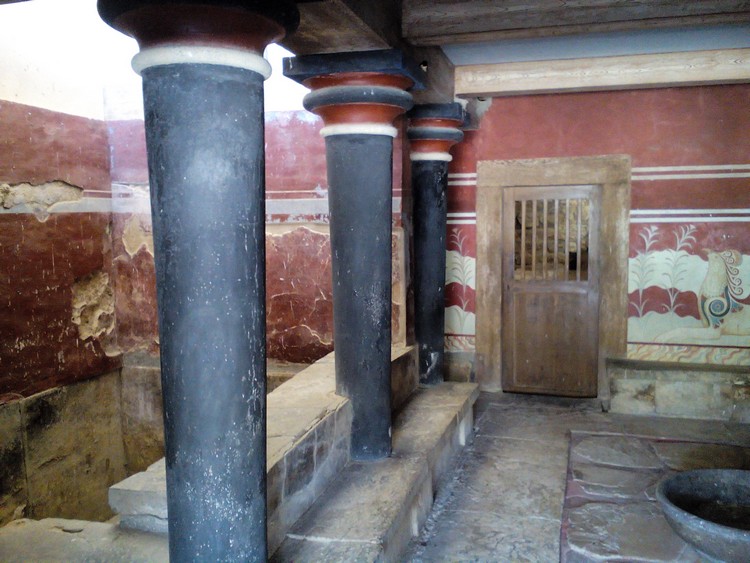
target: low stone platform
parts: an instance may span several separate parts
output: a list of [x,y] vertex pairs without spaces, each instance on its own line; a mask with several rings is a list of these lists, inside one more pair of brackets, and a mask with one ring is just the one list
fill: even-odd
[[[274,486],[269,472],[269,488],[275,487],[281,496],[274,498],[269,490],[269,547],[282,544],[274,557],[275,561],[355,560],[360,561],[397,560],[424,522],[431,508],[435,491],[445,479],[451,460],[473,433],[473,405],[478,395],[476,384],[446,383],[436,387],[418,389],[394,419],[393,456],[377,462],[343,464],[336,453],[344,448],[330,447],[324,450],[311,442],[298,451],[316,452],[312,457],[285,459],[296,450],[277,449],[269,438],[269,465],[273,456],[280,468]],[[166,512],[163,463],[156,463],[150,470],[139,475],[138,483],[125,481],[113,489],[113,505],[123,512],[127,525],[52,519],[39,521],[20,520],[0,530],[0,561],[43,561],[76,560],[99,561],[167,561],[168,555],[166,535],[143,530],[165,530]],[[335,396],[329,400],[341,400],[307,432],[300,427],[302,434],[296,441],[305,444],[330,430],[332,444],[347,442],[340,434],[348,419],[349,402]],[[321,380],[326,372],[325,364],[287,383],[307,395],[305,405],[286,405],[291,409],[309,408],[328,394]],[[303,411],[286,413],[287,424],[298,428]],[[323,468],[325,479],[317,477],[317,459],[327,460],[331,455],[332,465]],[[285,499],[295,498],[292,509],[281,509]],[[316,394],[314,380],[321,386]]]
[[0,529],[0,561],[7,563],[35,562],[34,563],[87,561],[88,562],[127,563],[165,562],[169,560],[167,540],[165,536],[120,528],[116,522],[97,522],[52,518],[39,520],[21,519],[12,522]]
[[729,421],[741,423],[750,423],[750,366],[738,365],[715,365],[649,361],[615,358],[607,360],[607,375],[609,380],[611,400],[609,410],[614,413]]
[[473,405],[479,395],[476,384],[448,382],[435,387],[419,389],[394,421],[393,456],[376,462],[351,462],[332,485],[290,531],[272,561],[316,562],[321,561],[397,561],[421,528],[430,512],[436,491],[444,480],[453,458],[466,443],[473,431]]

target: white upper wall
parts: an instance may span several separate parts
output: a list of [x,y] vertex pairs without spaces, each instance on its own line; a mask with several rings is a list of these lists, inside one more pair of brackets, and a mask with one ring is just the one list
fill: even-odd
[[[96,13],[96,0],[33,0],[0,6],[0,99],[95,119],[134,119],[143,117],[140,78],[131,70],[130,61],[138,49],[136,42],[106,25]],[[290,54],[279,46],[271,45],[265,54],[273,66],[273,75],[266,83],[266,111],[302,110],[302,100],[307,90],[281,75],[281,58]]]

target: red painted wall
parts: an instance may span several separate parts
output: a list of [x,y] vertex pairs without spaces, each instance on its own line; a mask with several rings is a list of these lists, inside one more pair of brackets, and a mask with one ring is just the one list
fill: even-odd
[[[730,165],[746,166],[750,161],[750,84],[662,89],[548,95],[496,98],[482,118],[479,130],[468,134],[465,141],[453,151],[448,199],[453,224],[449,226],[449,249],[458,250],[456,241],[461,238],[463,255],[475,257],[476,226],[464,216],[475,212],[476,183],[476,163],[481,160],[502,160],[618,154],[629,154],[633,160],[632,209],[638,211],[681,210],[750,209],[750,181],[742,168],[728,169]],[[745,253],[750,235],[747,222],[723,223],[712,222],[710,228],[700,227],[697,231],[701,236],[697,244],[711,244],[715,251],[730,247]],[[468,288],[459,284],[447,287],[448,304],[474,314],[474,300]],[[631,241],[635,241],[641,224],[631,224]]]
[[[82,339],[73,320],[74,287],[101,272],[112,282],[109,213],[94,212],[52,213],[26,211],[7,202],[0,216],[0,359],[0,402],[102,374],[120,366],[120,358],[111,348],[111,333]],[[0,185],[5,184],[7,191],[22,183],[37,185],[60,180],[81,191],[81,195],[100,200],[109,197],[110,184],[106,126],[102,122],[3,101],[0,105]],[[105,325],[111,319],[103,318]]]

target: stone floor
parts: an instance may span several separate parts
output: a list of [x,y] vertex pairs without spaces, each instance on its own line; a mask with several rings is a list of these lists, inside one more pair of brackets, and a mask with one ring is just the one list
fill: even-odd
[[[476,405],[475,440],[460,456],[456,470],[442,489],[422,534],[412,543],[405,561],[532,561],[536,562],[631,561],[701,561],[671,530],[653,504],[652,489],[659,477],[667,471],[712,465],[750,468],[750,426],[718,422],[631,416],[601,413],[595,402],[510,394],[482,394]],[[568,465],[572,435],[574,444]],[[564,532],[561,555],[561,528]]]
[[[519,561],[575,563],[589,561],[652,561],[697,562],[700,558],[665,525],[653,502],[653,485],[666,472],[696,467],[719,466],[750,468],[750,425],[601,413],[594,402],[509,394],[481,394],[475,409],[476,434],[445,478],[432,512],[420,536],[411,543],[402,561]],[[37,522],[25,520],[12,523],[0,532],[0,561],[166,561],[166,542],[160,536],[124,531],[114,524],[48,519]],[[358,512],[349,510],[350,518],[359,518]]]

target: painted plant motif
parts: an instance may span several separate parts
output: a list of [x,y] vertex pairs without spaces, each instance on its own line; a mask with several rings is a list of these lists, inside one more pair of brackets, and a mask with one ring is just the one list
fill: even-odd
[[451,233],[448,239],[448,244],[446,270],[446,294],[447,300],[445,333],[451,335],[475,335],[475,319],[474,308],[476,259],[469,254],[468,241],[468,236],[463,229],[458,228]]
[[650,360],[657,351],[660,358],[674,360],[677,353],[682,350],[692,357],[692,350],[705,346],[727,350],[750,348],[750,301],[742,282],[750,276],[750,259],[735,249],[716,250],[699,246],[700,241],[715,241],[709,227],[685,224],[672,226],[649,224],[636,233],[639,248],[630,260],[628,292],[630,299],[631,312],[628,322],[628,339],[632,356]]
[[651,250],[656,241],[658,232],[658,226],[652,225],[643,229],[638,236],[644,243],[644,249],[638,251],[635,258],[631,262],[630,274],[632,279],[634,279],[637,290],[637,300],[631,302],[637,312],[638,317],[643,317],[645,308],[648,300],[644,298],[644,292],[654,273],[653,256]]
[[667,312],[674,314],[681,305],[677,303],[677,298],[680,292],[677,288],[684,282],[688,273],[686,262],[693,244],[697,242],[694,234],[696,230],[695,225],[682,225],[672,233],[675,240],[675,251],[665,257],[667,271],[662,274],[665,279],[664,287],[667,290],[669,302],[664,305]]

